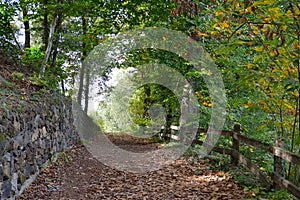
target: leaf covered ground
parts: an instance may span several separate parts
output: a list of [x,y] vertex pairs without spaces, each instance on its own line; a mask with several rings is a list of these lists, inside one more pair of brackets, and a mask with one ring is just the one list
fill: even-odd
[[[104,165],[92,156],[83,145],[80,144],[61,154],[57,160],[44,169],[33,183],[23,194],[19,199],[82,199],[206,199],[243,199],[249,197],[250,194],[246,192],[233,181],[230,173],[217,170],[211,170],[208,159],[196,159],[189,157],[183,157],[175,161],[171,164],[159,170],[146,173],[137,174],[126,172],[118,171]],[[159,148],[158,144],[142,139],[135,139],[127,135],[123,135],[116,137],[111,137],[111,141],[120,147],[130,151],[139,152],[150,151]]]

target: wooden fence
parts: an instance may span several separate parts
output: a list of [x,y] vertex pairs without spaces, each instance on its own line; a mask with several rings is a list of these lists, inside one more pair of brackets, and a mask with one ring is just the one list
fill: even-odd
[[[232,147],[228,148],[212,147],[212,151],[218,152],[218,153],[230,155],[232,159],[232,163],[235,165],[241,163],[248,167],[261,181],[269,190],[272,188],[279,189],[281,188],[286,190],[298,198],[300,198],[300,188],[284,178],[280,175],[282,171],[282,161],[285,160],[296,165],[300,166],[300,156],[294,154],[279,147],[275,146],[253,139],[247,137],[240,134],[240,125],[235,125],[233,131],[222,130],[220,135],[231,137],[232,141]],[[256,166],[251,160],[240,153],[240,145],[241,143],[259,148],[264,150],[272,154],[274,158],[274,169],[272,173],[267,175]],[[194,144],[203,145],[205,142],[196,139],[191,143]],[[198,133],[207,132],[207,129],[198,129]],[[179,129],[174,127],[170,129]],[[170,137],[173,138],[173,135]]]

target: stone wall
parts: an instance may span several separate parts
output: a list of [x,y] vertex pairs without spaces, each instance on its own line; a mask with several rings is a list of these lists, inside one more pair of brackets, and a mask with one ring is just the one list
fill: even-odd
[[49,160],[54,155],[58,152],[62,151],[75,144],[79,141],[79,137],[73,124],[72,108],[72,104],[69,99],[49,93],[43,97],[39,96],[33,96],[29,99],[20,95],[0,95],[0,184],[0,195],[1,199],[12,199],[21,194],[26,187],[33,181],[40,170]]

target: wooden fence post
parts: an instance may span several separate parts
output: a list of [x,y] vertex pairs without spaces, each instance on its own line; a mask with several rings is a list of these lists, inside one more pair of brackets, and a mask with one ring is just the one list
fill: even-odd
[[[239,124],[235,124],[234,127],[234,131],[232,136],[233,142],[233,149],[237,151],[238,153],[239,151],[239,141],[237,135],[240,134],[240,126]],[[232,160],[232,163],[236,166],[238,165],[239,161],[239,159],[234,157],[235,156],[231,156]]]
[[[274,173],[279,175],[283,175],[284,170],[283,167],[283,162],[282,158],[278,157],[279,156],[274,155]],[[281,149],[282,145],[279,138],[276,138],[275,141],[275,142],[274,146],[276,147],[280,147]],[[278,190],[282,188],[277,184],[276,183],[275,181],[274,183],[274,187],[277,191]],[[275,150],[276,152],[276,149]]]

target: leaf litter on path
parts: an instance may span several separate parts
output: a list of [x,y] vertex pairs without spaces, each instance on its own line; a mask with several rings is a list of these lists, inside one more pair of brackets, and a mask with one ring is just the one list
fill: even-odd
[[[66,152],[47,168],[42,171],[34,182],[25,191],[18,199],[69,199],[80,200],[97,199],[196,199],[212,199],[228,199],[232,200],[237,199],[243,199],[249,197],[249,193],[243,191],[243,189],[236,184],[228,172],[210,170],[209,160],[205,159],[190,159],[187,157],[182,157],[161,169],[160,170],[137,174],[126,172],[116,170],[104,165],[90,154],[81,143]],[[111,141],[120,147],[126,150],[135,152],[154,151],[158,148],[160,148],[159,144],[154,143],[146,139],[137,138],[124,134],[117,136],[113,135],[109,136]]]

